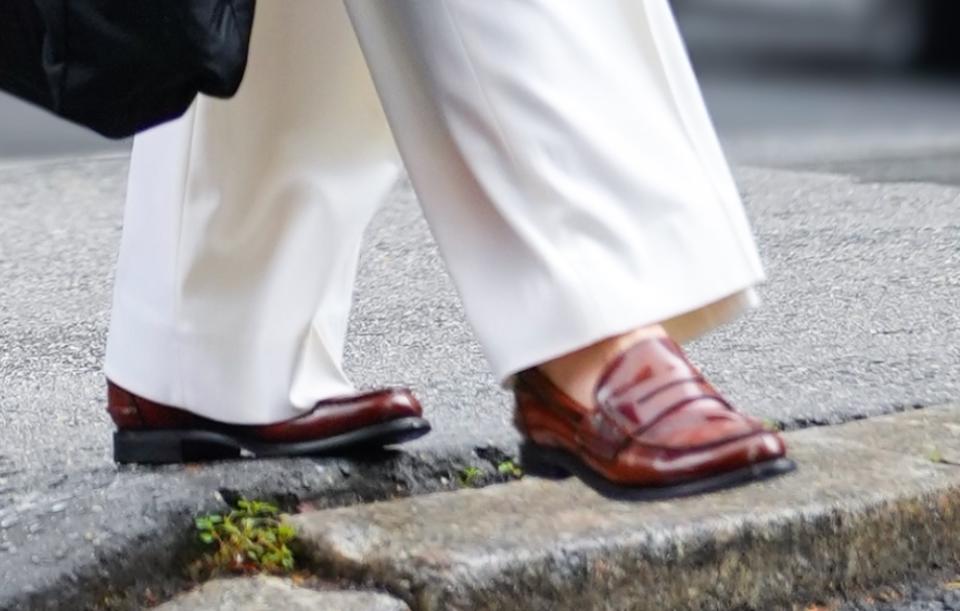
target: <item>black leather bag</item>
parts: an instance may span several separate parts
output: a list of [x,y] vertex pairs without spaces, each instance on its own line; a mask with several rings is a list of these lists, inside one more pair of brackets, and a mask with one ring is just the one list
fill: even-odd
[[0,0],[0,88],[76,123],[82,124],[108,137],[122,138],[182,115],[199,93],[228,98],[237,91],[245,71],[256,0]]

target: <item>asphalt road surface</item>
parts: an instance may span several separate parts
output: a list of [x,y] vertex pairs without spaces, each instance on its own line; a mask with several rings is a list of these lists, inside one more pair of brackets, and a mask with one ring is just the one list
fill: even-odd
[[[907,408],[955,401],[960,395],[960,122],[960,85],[921,77],[866,75],[856,70],[825,73],[806,65],[713,68],[703,74],[706,95],[741,184],[771,280],[761,288],[765,307],[691,346],[692,353],[712,378],[743,408],[791,427],[836,422]],[[0,101],[0,211],[0,557],[5,530],[31,527],[30,513],[49,499],[89,485],[123,485],[110,459],[110,426],[104,414],[102,362],[112,271],[119,236],[126,164],[125,145],[100,141],[76,130],[65,130],[15,103]],[[348,368],[361,387],[404,382],[418,390],[437,429],[421,445],[472,446],[513,440],[509,396],[497,388],[472,337],[408,185],[400,185],[370,230],[364,251],[348,345]],[[73,161],[80,152],[97,156]]]

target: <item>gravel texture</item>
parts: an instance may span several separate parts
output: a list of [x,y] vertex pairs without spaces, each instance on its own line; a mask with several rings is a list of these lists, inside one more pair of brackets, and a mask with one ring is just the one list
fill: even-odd
[[276,578],[259,576],[254,578],[212,581],[161,606],[157,607],[157,611],[411,611],[406,604],[385,594],[368,592],[327,590],[319,591],[296,586],[288,581]]
[[885,601],[875,600],[880,597],[874,597],[860,601],[847,603],[839,607],[838,611],[960,611],[960,589],[949,589],[939,584],[914,584],[900,587],[882,597],[890,599]]
[[889,585],[876,589],[867,594],[849,594],[843,602],[833,601],[794,606],[794,611],[960,611],[960,573],[956,572],[933,571],[933,575],[923,577],[911,582]]

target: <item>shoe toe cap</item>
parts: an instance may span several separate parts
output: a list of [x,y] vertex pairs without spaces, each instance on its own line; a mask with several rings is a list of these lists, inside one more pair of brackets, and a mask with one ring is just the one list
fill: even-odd
[[410,417],[423,417],[423,408],[419,401],[410,390],[401,388],[395,388],[384,391],[384,395],[381,405],[385,415],[389,415],[390,419]]

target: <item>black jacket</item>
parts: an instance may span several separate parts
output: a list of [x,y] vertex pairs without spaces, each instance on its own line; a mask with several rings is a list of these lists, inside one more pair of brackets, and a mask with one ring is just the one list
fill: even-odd
[[0,88],[109,137],[125,137],[181,115],[199,93],[220,97],[231,97],[240,85],[246,65],[256,0],[0,0]]

